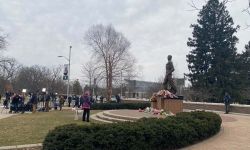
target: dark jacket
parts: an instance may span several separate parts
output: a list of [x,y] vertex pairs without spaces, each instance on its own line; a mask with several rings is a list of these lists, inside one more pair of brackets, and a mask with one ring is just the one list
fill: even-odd
[[31,96],[31,100],[30,100],[32,104],[37,104],[37,100],[38,102],[36,94],[34,94]]
[[45,101],[46,99],[46,101],[50,101],[51,98],[49,94],[47,94],[46,97]]
[[12,99],[12,103],[11,101],[12,104],[17,104],[19,101],[19,97],[20,99],[19,95],[15,95]]
[[231,98],[229,94],[226,94],[224,97],[224,103],[226,104],[230,104]]

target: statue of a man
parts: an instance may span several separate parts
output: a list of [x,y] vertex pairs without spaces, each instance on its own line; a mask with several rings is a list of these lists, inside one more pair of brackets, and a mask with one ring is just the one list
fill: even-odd
[[[174,86],[174,82],[172,76],[172,72],[175,70],[172,62],[172,56],[170,55],[168,55],[168,63],[166,65],[166,73],[163,84],[164,90],[169,90],[171,93],[176,94],[177,90],[175,84]],[[170,90],[168,89],[168,85],[170,85]]]

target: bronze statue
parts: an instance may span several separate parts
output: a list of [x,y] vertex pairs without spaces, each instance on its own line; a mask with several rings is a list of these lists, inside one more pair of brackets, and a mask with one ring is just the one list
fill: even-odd
[[[172,59],[172,56],[170,55],[168,55],[168,63],[166,65],[166,73],[163,84],[164,90],[167,90],[174,94],[176,94],[177,90],[172,77],[172,72],[175,70],[171,59]],[[168,89],[168,84],[170,87],[170,89]]]

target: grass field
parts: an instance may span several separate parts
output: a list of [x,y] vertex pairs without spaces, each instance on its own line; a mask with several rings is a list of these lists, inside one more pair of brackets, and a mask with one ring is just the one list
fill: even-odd
[[[38,112],[34,114],[30,113],[31,114],[21,114],[9,117],[10,118],[1,119],[0,122],[0,146],[9,146],[16,145],[31,144],[42,143],[44,138],[49,131],[53,129],[57,126],[68,124],[76,123],[77,124],[89,125],[93,122],[91,119],[91,123],[83,122],[82,122],[80,117],[79,120],[74,120],[74,112],[70,110],[64,110],[62,111],[40,112]],[[100,112],[95,110],[91,110],[91,114],[93,114],[98,112]]]

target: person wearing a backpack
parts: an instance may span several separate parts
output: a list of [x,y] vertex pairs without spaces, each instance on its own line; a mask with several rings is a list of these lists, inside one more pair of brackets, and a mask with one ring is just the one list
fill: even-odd
[[86,121],[85,120],[88,122],[89,122],[90,110],[91,103],[90,99],[89,92],[85,92],[84,95],[81,96],[82,103],[81,108],[82,106],[83,112],[82,121]]

